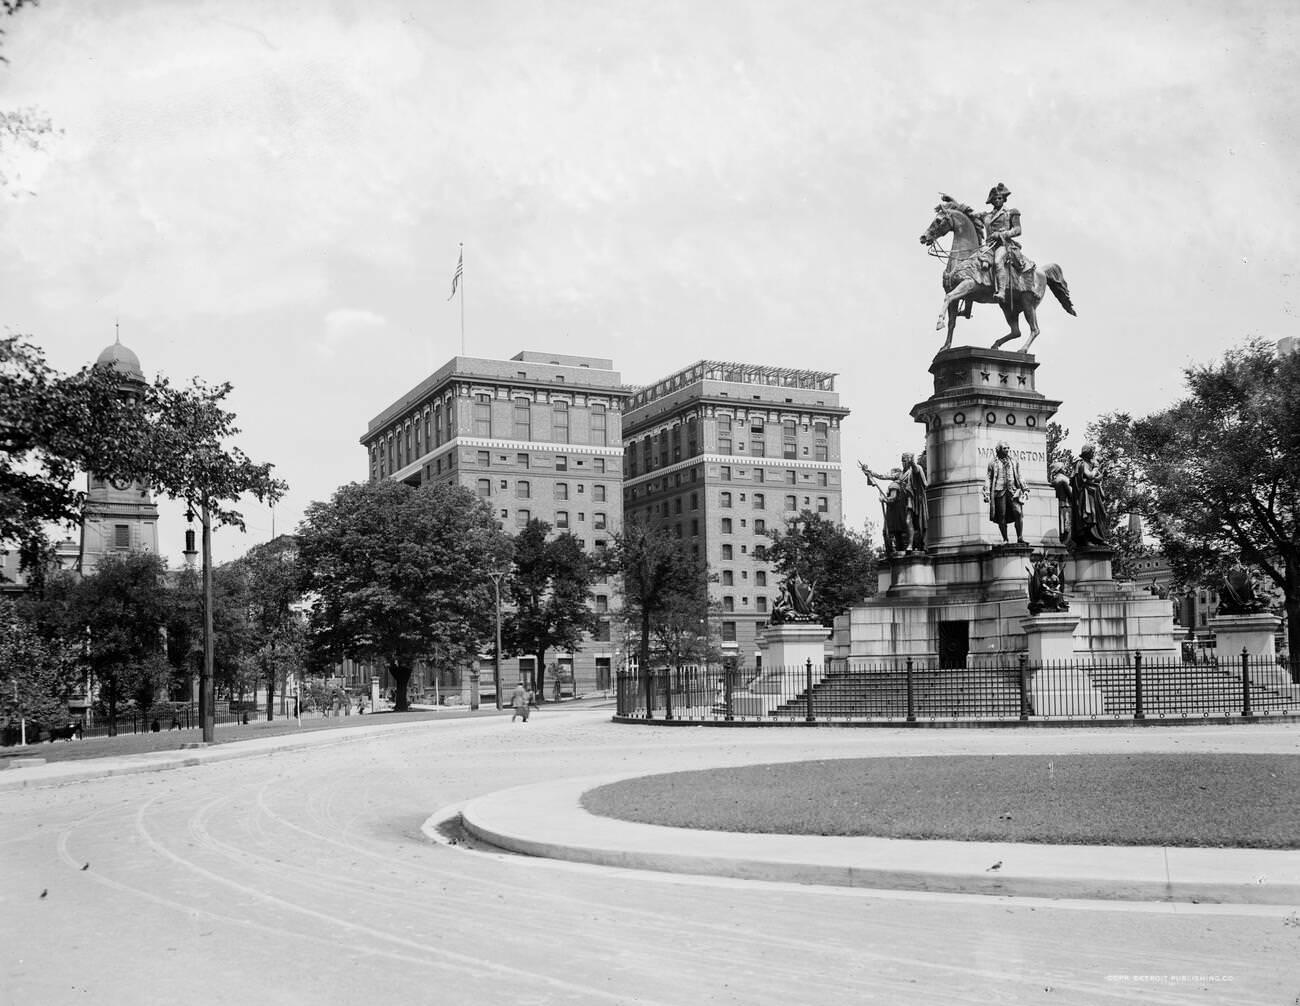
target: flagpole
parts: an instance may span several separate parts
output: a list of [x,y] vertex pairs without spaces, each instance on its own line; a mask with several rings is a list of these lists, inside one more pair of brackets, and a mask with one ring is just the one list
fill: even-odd
[[465,356],[464,312],[465,295],[464,290],[463,253],[463,241],[460,245],[461,280],[460,285],[461,325],[461,355]]

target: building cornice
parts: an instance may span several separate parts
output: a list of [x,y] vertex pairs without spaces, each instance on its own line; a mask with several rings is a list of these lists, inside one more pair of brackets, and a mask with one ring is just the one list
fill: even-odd
[[647,481],[665,476],[701,463],[712,464],[725,464],[741,467],[761,467],[773,469],[803,469],[823,471],[842,470],[841,462],[821,462],[789,459],[759,458],[740,455],[704,454],[633,477],[624,477],[623,482],[624,488],[635,487]]
[[841,420],[852,414],[850,409],[835,405],[749,399],[745,400],[713,395],[700,395],[683,401],[673,408],[666,408],[656,411],[651,415],[637,415],[653,407],[653,403],[625,410],[623,414],[623,436],[626,441],[642,436],[650,429],[657,431],[693,417],[703,419],[714,417],[720,408],[736,412],[788,413],[800,416],[824,415],[830,420]]

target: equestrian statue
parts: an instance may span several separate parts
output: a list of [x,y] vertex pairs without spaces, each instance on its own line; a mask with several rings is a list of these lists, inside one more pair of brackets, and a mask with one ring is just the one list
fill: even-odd
[[[946,294],[935,329],[942,330],[946,313],[948,337],[942,349],[950,349],[958,315],[969,319],[973,303],[999,303],[1010,330],[993,344],[993,349],[1022,337],[1018,317],[1023,313],[1031,331],[1021,351],[1026,353],[1040,333],[1035,312],[1049,288],[1069,315],[1076,314],[1061,268],[1053,263],[1040,268],[1025,256],[1017,239],[1022,232],[1019,211],[1006,205],[1011,191],[1000,181],[989,193],[986,203],[994,208],[982,213],[942,193],[935,217],[920,239],[932,255],[948,260],[942,279]],[[937,239],[952,232],[952,246],[946,252],[937,245]]]

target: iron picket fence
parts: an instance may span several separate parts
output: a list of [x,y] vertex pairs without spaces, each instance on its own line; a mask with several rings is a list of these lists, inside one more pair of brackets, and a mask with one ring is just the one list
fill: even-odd
[[982,661],[976,666],[945,669],[932,660],[904,657],[872,662],[834,660],[791,667],[745,667],[732,664],[657,668],[647,674],[623,673],[616,678],[616,720],[694,723],[775,723],[1053,721],[1244,719],[1300,714],[1300,664],[1245,655],[1197,662],[1133,652],[1072,661],[1035,662],[1016,656]]

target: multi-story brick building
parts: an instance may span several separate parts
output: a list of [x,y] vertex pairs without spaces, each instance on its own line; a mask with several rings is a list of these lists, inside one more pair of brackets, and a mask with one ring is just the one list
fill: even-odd
[[[514,535],[534,517],[548,522],[557,532],[569,531],[594,553],[606,549],[621,526],[622,414],[629,394],[610,360],[523,351],[508,361],[457,356],[372,419],[361,442],[368,452],[370,480],[393,478],[419,485],[435,481],[453,482],[473,491],[489,503],[503,528]],[[567,672],[571,664],[578,692],[608,687],[619,655],[618,630],[612,615],[617,603],[613,586],[605,581],[597,586],[592,603],[602,619],[596,635],[576,653],[547,656]],[[532,674],[533,657],[503,660],[504,680]]]
[[646,519],[667,527],[706,560],[716,580],[709,585],[710,599],[717,604],[723,652],[746,664],[755,660],[757,633],[765,626],[780,587],[766,558],[767,531],[782,527],[786,519],[806,509],[837,523],[841,521],[840,423],[850,411],[840,406],[831,372],[701,360],[633,394],[623,418],[624,467],[623,504],[625,519]]

